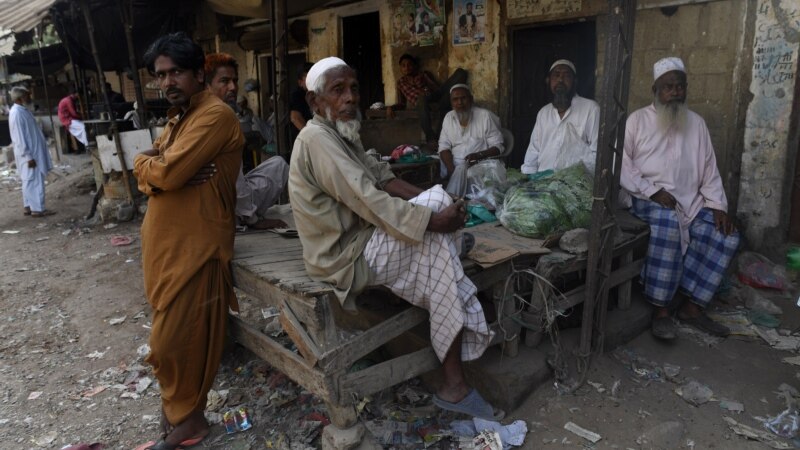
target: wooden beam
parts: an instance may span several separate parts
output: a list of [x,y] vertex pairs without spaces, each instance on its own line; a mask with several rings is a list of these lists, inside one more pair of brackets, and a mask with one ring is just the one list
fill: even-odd
[[288,303],[284,300],[280,313],[279,319],[282,327],[289,337],[294,343],[299,351],[307,361],[310,366],[315,366],[321,355],[321,351],[310,337],[298,320]]
[[343,375],[339,379],[339,390],[341,398],[349,398],[354,394],[358,396],[364,396],[377,392],[414,377],[440,367],[440,363],[431,346],[412,353],[398,357],[356,372]]
[[289,378],[325,401],[334,401],[338,400],[324,373],[312,367],[304,360],[238,317],[230,315],[231,334],[235,340]]
[[334,372],[348,369],[356,361],[392,339],[409,330],[428,319],[429,314],[426,310],[415,307],[411,307],[367,330],[322,355],[319,361],[321,369],[326,372]]

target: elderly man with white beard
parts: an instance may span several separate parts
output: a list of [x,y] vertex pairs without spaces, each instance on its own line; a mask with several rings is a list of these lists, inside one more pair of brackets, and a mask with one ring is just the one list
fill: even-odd
[[653,104],[633,112],[627,120],[620,184],[632,197],[632,213],[650,224],[651,232],[646,260],[641,275],[647,300],[656,306],[651,330],[655,337],[668,340],[676,338],[676,326],[670,316],[670,308],[678,292],[684,301],[676,315],[679,320],[714,335],[725,336],[729,334],[728,328],[711,320],[703,311],[711,301],[739,244],[739,235],[727,213],[727,202],[709,133],[704,120],[686,106],[687,79],[685,66],[681,59],[669,56],[654,64]]
[[441,176],[446,179],[452,175],[456,167],[466,163],[468,167],[482,160],[500,155],[505,147],[499,119],[495,114],[486,109],[475,106],[471,90],[466,84],[456,84],[450,90],[450,97],[452,110],[445,115],[438,143],[438,151],[441,161]]
[[444,383],[437,390],[434,400],[439,407],[491,420],[503,418],[503,412],[496,410],[465,382],[461,361],[476,359],[484,352],[493,337],[476,296],[476,286],[464,275],[453,233],[464,225],[467,217],[463,201],[453,202],[439,185],[424,191],[393,176],[388,166],[365,154],[359,137],[360,121],[358,84],[355,71],[339,58],[330,57],[318,61],[306,76],[307,98],[314,116],[300,132],[294,144],[289,173],[289,193],[307,272],[312,279],[331,284],[345,310],[355,311],[354,297],[369,285],[385,285],[407,302],[430,311],[430,335],[433,348],[443,365]]

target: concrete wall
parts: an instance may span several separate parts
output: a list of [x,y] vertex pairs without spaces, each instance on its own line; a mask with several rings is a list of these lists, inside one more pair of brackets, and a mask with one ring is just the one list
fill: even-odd
[[790,142],[789,136],[798,126],[790,122],[798,67],[797,62],[800,39],[800,8],[795,0],[759,0],[755,15],[755,34],[752,47],[752,79],[749,88],[753,98],[748,107],[743,139],[744,151],[742,158],[741,195],[739,199],[739,216],[746,226],[746,237],[753,248],[773,248],[785,238],[788,227],[788,216],[791,205],[791,186],[794,176],[797,142]]
[[747,1],[730,0],[679,6],[672,16],[665,15],[660,9],[645,9],[637,11],[635,28],[630,90],[628,108],[632,111],[652,103],[653,64],[662,57],[675,56],[682,58],[687,68],[688,88],[687,99],[689,108],[701,115],[707,123],[717,158],[718,164],[728,195],[735,198],[738,190],[739,165],[741,150],[741,133],[731,133],[737,129],[738,116],[742,114],[735,93],[739,89],[740,55],[743,44]]

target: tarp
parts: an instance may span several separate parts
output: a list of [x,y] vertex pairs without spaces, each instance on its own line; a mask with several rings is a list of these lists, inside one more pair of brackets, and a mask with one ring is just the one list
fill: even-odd
[[17,32],[29,31],[38,25],[48,13],[48,9],[58,0],[2,0],[0,3],[0,28]]
[[[211,8],[216,12],[220,14],[251,18],[263,18],[267,19],[271,18],[271,0],[206,0]],[[340,5],[353,2],[357,0],[287,0],[287,17],[294,17],[299,15],[306,14],[314,10],[322,8],[328,5]]]
[[[8,68],[8,73],[17,73],[29,75],[36,78],[41,77],[41,70],[38,52],[35,48],[24,52],[21,52],[5,57]],[[61,44],[57,44],[41,48],[43,66],[46,73],[51,73],[63,68],[69,62],[67,52]]]
[[[200,0],[132,0],[133,12],[133,23],[132,34],[138,67],[143,67],[142,56],[149,46],[156,38],[171,32],[188,29],[194,18],[194,13],[199,7]],[[90,0],[89,3],[95,31],[95,40],[103,71],[124,71],[130,66],[126,38],[123,26],[119,0]],[[67,1],[59,0],[50,10],[51,18],[63,43],[69,46],[74,62],[81,67],[92,69],[96,67],[89,40],[84,16],[76,0]]]

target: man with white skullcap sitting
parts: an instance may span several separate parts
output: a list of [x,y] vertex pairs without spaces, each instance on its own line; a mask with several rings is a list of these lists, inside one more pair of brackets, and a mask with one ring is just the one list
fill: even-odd
[[465,84],[455,84],[450,90],[450,99],[452,110],[447,113],[444,118],[438,144],[438,151],[442,164],[442,177],[446,178],[452,175],[455,168],[465,163],[470,166],[482,160],[500,155],[505,147],[499,119],[495,114],[486,109],[474,106],[473,98],[470,88]]
[[651,232],[646,260],[641,273],[646,299],[657,307],[651,329],[656,338],[674,339],[677,331],[669,310],[677,293],[681,297],[674,306],[685,300],[677,313],[677,319],[713,335],[724,336],[729,334],[728,328],[711,320],[703,311],[710,303],[739,244],[739,235],[727,213],[727,201],[707,126],[702,118],[686,106],[687,76],[683,61],[675,56],[659,60],[654,66],[653,103],[632,113],[627,120],[621,174],[621,187],[632,196],[632,213],[650,224]]
[[289,193],[307,272],[310,278],[331,284],[344,309],[355,310],[354,296],[370,285],[385,285],[407,302],[430,311],[430,335],[433,348],[443,365],[444,383],[437,391],[434,402],[440,407],[496,421],[503,416],[465,383],[461,361],[479,358],[494,336],[486,322],[482,308],[476,297],[476,286],[464,275],[453,233],[464,225],[467,217],[464,202],[453,202],[439,185],[424,191],[393,176],[388,166],[365,154],[360,138],[359,87],[355,71],[339,58],[328,57],[313,65],[306,76],[307,100],[315,116],[300,132],[294,144],[289,173]]
[[558,59],[551,66],[546,82],[552,94],[552,102],[542,107],[538,113],[521,170],[525,174],[532,174],[541,171],[563,169],[581,160],[592,173],[595,165],[599,124],[599,106],[595,101],[581,97],[576,92],[576,67],[570,60]]

